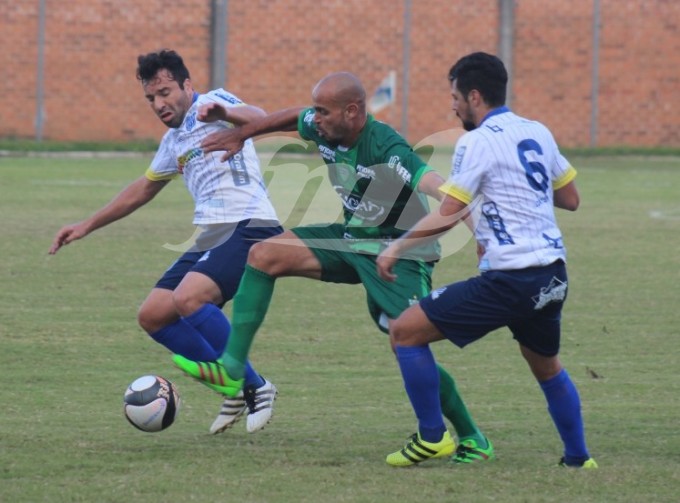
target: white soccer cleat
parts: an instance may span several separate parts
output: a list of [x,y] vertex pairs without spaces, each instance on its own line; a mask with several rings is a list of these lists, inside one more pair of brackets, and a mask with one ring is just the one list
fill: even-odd
[[223,403],[219,414],[214,421],[210,428],[210,434],[218,434],[223,432],[228,429],[239,420],[242,415],[247,411],[247,407],[243,392],[240,392],[236,397],[232,398],[226,397]]
[[271,382],[265,379],[265,383],[258,388],[247,386],[244,390],[245,401],[248,407],[247,426],[248,433],[254,433],[264,428],[270,421],[272,417],[274,402],[278,394],[277,389]]

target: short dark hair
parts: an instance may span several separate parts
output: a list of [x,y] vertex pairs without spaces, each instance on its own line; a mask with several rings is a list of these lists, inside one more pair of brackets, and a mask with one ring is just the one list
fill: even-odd
[[164,49],[158,51],[138,56],[138,67],[136,73],[137,79],[144,83],[153,79],[160,70],[165,69],[171,74],[174,80],[178,82],[180,89],[184,89],[184,81],[191,78],[181,56],[173,50]]
[[476,52],[460,58],[450,69],[448,78],[451,83],[456,79],[456,87],[466,97],[474,88],[480,93],[487,104],[491,106],[501,106],[505,104],[508,75],[503,62],[496,56],[482,52]]

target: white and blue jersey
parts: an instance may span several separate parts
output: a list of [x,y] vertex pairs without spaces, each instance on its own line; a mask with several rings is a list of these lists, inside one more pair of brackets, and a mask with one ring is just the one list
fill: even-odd
[[221,152],[204,153],[200,146],[201,141],[208,135],[234,125],[223,121],[208,123],[196,121],[198,106],[215,101],[226,108],[244,105],[237,97],[220,88],[201,95],[196,94],[192,105],[186,114],[183,123],[177,128],[170,128],[163,137],[157,152],[146,172],[146,177],[153,181],[168,180],[181,175],[195,202],[195,207],[193,223],[197,225],[232,223],[252,219],[271,221],[278,220],[263,182],[259,162],[252,140],[247,140],[242,150],[226,162],[220,162]]
[[564,186],[574,179],[576,171],[561,154],[551,132],[541,123],[523,118],[513,113],[506,106],[491,111],[478,127],[462,136],[457,142],[449,178],[439,190],[469,205],[474,219],[475,238],[486,249],[479,266],[480,270],[514,270],[547,265],[559,260],[566,261],[566,253],[553,210],[553,191]]

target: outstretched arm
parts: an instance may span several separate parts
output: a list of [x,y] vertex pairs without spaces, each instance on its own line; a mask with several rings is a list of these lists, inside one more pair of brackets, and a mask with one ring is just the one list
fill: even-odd
[[167,181],[154,181],[142,176],[124,189],[108,204],[83,221],[65,226],[60,229],[54,239],[48,253],[55,254],[61,247],[84,237],[90,233],[130,214],[149,201],[166,185]]
[[393,266],[402,255],[409,249],[429,241],[434,238],[439,237],[452,228],[468,214],[467,205],[461,201],[445,194],[438,212],[434,211],[428,214],[419,221],[407,232],[390,244],[377,258],[377,267],[379,275],[386,281],[394,281],[397,277],[392,271]]
[[430,171],[422,176],[418,184],[418,191],[419,191],[428,195],[439,201],[443,200],[444,194],[439,189],[445,182],[441,175],[435,171]]
[[215,102],[211,102],[204,105],[200,106],[197,115],[197,119],[202,122],[214,122],[220,120],[228,122],[237,126],[240,126],[266,116],[265,110],[252,105],[242,105],[230,107],[225,107]]
[[[227,129],[212,134],[208,136],[202,141],[201,146],[205,152],[223,151],[225,152],[221,159],[224,162],[242,149],[244,142],[249,138],[269,133],[282,131],[297,131],[297,126],[298,116],[304,107],[297,107],[282,110],[250,121],[237,128]],[[202,120],[201,111],[199,111],[198,119]],[[231,114],[231,108],[227,113]]]

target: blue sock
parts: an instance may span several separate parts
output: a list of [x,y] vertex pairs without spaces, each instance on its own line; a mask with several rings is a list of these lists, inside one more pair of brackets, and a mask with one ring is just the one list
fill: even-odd
[[[213,304],[207,303],[190,315],[183,319],[202,335],[203,339],[206,340],[215,351],[216,356],[210,359],[215,360],[222,354],[226,346],[231,329],[231,324],[226,316],[219,307]],[[264,379],[254,370],[249,361],[247,361],[245,369],[244,382],[244,386],[254,386],[258,388],[264,384]]]
[[221,355],[225,348],[231,329],[231,325],[228,319],[221,309],[214,304],[206,303],[200,308],[188,316],[183,317],[188,323],[197,330],[215,351],[217,355]]
[[548,410],[564,444],[564,453],[566,464],[579,464],[586,460],[590,457],[586,447],[580,400],[578,392],[567,371],[565,369],[547,381],[539,382],[548,403]]
[[434,443],[441,441],[443,435],[446,429],[443,419],[439,396],[439,375],[435,361],[429,345],[408,347],[396,346],[396,355],[404,382],[405,388],[417,417],[420,435],[423,440]]
[[215,360],[219,355],[211,345],[204,339],[202,335],[182,318],[171,324],[164,327],[150,335],[150,337],[174,353],[196,361],[206,361]]

